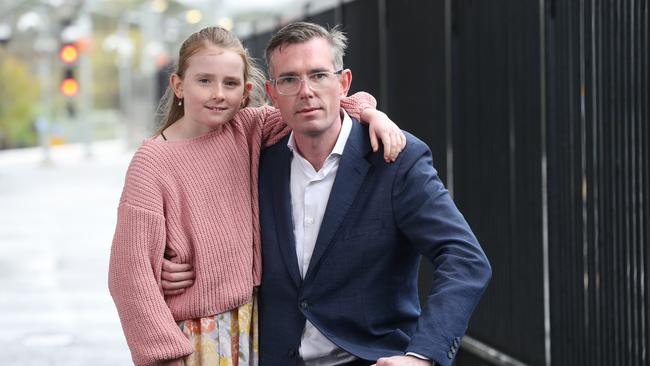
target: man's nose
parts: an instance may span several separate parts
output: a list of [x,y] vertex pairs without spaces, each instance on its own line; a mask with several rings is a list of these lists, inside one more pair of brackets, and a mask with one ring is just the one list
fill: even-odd
[[301,97],[309,97],[313,96],[313,91],[310,86],[308,77],[305,77],[300,79],[300,88],[297,94]]

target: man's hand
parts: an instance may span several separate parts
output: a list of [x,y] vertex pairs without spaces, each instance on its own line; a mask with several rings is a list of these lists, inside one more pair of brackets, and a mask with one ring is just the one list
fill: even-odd
[[162,276],[162,284],[163,294],[166,296],[177,295],[182,293],[194,283],[195,273],[190,264],[180,264],[171,262],[170,260],[178,255],[172,250],[168,248],[165,252],[165,257],[163,260],[161,278]]
[[410,355],[408,356],[398,356],[379,358],[374,366],[430,366],[433,364],[431,360],[426,360],[415,357]]
[[384,144],[384,158],[386,162],[393,162],[406,145],[406,139],[404,134],[395,123],[390,120],[387,115],[380,111],[373,109],[365,109],[361,114],[362,121],[367,122],[369,126],[369,132],[372,148],[375,153],[379,147],[378,138]]

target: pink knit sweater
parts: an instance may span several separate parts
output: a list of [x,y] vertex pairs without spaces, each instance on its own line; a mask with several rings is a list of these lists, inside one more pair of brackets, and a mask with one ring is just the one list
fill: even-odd
[[[289,132],[275,107],[245,108],[220,129],[196,138],[174,141],[145,140],[134,156],[128,169],[118,211],[117,225],[112,246],[109,271],[109,288],[117,308],[134,363],[138,365],[152,365],[159,361],[183,357],[193,352],[193,347],[177,325],[176,321],[215,315],[237,307],[250,299],[254,286],[260,285],[261,263],[258,205],[258,166],[261,147],[272,145]],[[178,254],[174,262],[193,264],[196,275],[195,283],[182,294],[165,298],[161,289],[162,260],[166,244]],[[359,118],[362,109],[376,107],[376,100],[366,92],[342,99],[342,106],[351,116]]]

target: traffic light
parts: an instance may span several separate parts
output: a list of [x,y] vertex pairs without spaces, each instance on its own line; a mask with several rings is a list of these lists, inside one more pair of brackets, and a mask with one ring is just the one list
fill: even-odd
[[59,53],[60,57],[60,58],[64,63],[69,64],[74,64],[77,60],[79,55],[79,51],[75,44],[69,43],[67,43],[62,46]]
[[69,76],[64,77],[60,85],[60,89],[63,94],[68,97],[71,97],[76,96],[79,90],[79,84],[74,75],[70,74]]
[[67,97],[74,97],[79,91],[80,86],[75,74],[77,61],[79,56],[79,48],[73,43],[67,43],[62,45],[59,52],[59,56],[64,64],[64,72],[60,87],[61,92]]

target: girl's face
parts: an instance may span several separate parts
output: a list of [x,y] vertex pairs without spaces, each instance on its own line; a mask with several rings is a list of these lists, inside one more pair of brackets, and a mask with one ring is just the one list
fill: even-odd
[[252,83],[244,81],[244,63],[240,55],[230,50],[214,46],[201,49],[188,59],[188,65],[183,79],[174,73],[171,78],[172,85],[177,96],[183,99],[184,116],[182,120],[192,129],[206,133],[219,127],[223,124],[229,122],[240,108],[244,99],[249,93],[252,87]]

